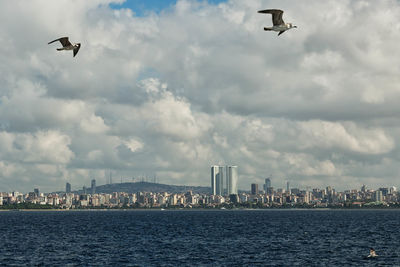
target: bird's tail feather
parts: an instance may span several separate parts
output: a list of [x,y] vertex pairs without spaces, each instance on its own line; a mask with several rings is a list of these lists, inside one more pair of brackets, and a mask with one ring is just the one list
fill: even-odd
[[267,31],[272,31],[272,28],[270,28],[264,27],[264,30]]

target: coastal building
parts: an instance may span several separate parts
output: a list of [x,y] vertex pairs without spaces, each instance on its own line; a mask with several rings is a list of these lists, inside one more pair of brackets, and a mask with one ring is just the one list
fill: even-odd
[[66,185],[66,190],[64,191],[68,194],[71,193],[71,184],[67,182]]
[[217,195],[217,176],[219,173],[219,166],[215,166],[215,165],[211,167],[211,194],[213,195]]
[[270,177],[269,177],[265,179],[265,182],[264,187],[263,187],[265,192],[267,192],[268,188],[272,187],[271,186],[271,181]]
[[224,191],[223,185],[224,175],[224,168],[221,166],[219,166],[219,171],[216,177],[216,194],[219,195],[223,195]]
[[230,202],[235,204],[239,203],[239,196],[237,194],[233,194],[229,196],[229,198]]
[[176,204],[177,206],[178,201],[177,194],[172,194],[169,199],[169,205],[175,206]]
[[226,181],[227,195],[236,194],[238,194],[238,187],[237,189],[238,181],[238,173],[237,166],[226,166]]
[[274,193],[274,188],[272,187],[268,187],[266,190],[266,194],[269,195],[273,195]]
[[292,188],[290,191],[291,194],[295,194],[296,195],[300,193],[300,189],[298,188]]
[[96,192],[96,181],[97,180],[93,179],[91,181],[91,193],[93,196]]
[[257,195],[259,193],[258,184],[253,184],[255,183],[251,184],[251,194],[253,195]]
[[366,190],[366,186],[364,183],[361,188],[361,192],[364,193],[368,190]]
[[223,189],[223,179],[224,175],[223,168],[222,166],[217,166],[215,165],[211,167],[211,194],[216,195],[222,195],[224,190]]
[[383,196],[387,196],[387,195],[389,192],[389,188],[385,187],[387,188],[380,187],[382,188],[379,188],[379,191],[381,191]]
[[73,194],[69,193],[68,192],[65,196],[64,200],[65,206],[65,207],[70,208],[72,206],[73,202]]
[[211,190],[210,194],[212,195],[216,195],[216,174],[218,166],[212,166],[211,169]]
[[377,202],[382,202],[383,200],[383,194],[381,190],[378,190],[374,192],[374,201]]

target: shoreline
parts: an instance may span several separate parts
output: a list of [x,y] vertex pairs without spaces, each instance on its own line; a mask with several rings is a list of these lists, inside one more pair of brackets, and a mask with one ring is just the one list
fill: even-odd
[[170,208],[172,209],[164,208],[150,208],[136,209],[132,208],[120,209],[110,209],[104,208],[106,209],[0,209],[0,213],[3,212],[82,212],[86,211],[95,212],[108,211],[106,212],[121,211],[161,211],[165,212],[170,211],[217,211],[225,212],[228,211],[400,211],[400,208],[267,208],[263,209],[261,208],[257,209],[245,208],[225,209],[215,208],[211,209],[205,208]]

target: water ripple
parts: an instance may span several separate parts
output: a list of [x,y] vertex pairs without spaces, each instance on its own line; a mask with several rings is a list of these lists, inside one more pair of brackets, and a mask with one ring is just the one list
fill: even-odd
[[[400,266],[400,250],[398,245],[400,220],[400,211],[372,210],[348,211],[344,210],[328,211],[249,210],[245,211],[81,211],[55,212],[0,212],[0,235],[2,242],[0,249],[0,261],[2,265],[25,266],[49,265],[81,266],[246,266]],[[379,255],[376,259],[370,260],[364,257],[369,253],[369,247],[374,247]]]

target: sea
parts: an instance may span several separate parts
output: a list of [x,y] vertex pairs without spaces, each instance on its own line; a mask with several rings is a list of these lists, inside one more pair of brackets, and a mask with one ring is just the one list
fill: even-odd
[[[400,266],[400,210],[120,210],[116,211],[102,210],[100,211],[10,211],[0,212],[0,266],[6,266]],[[379,257],[368,258],[369,248],[374,248]]]

